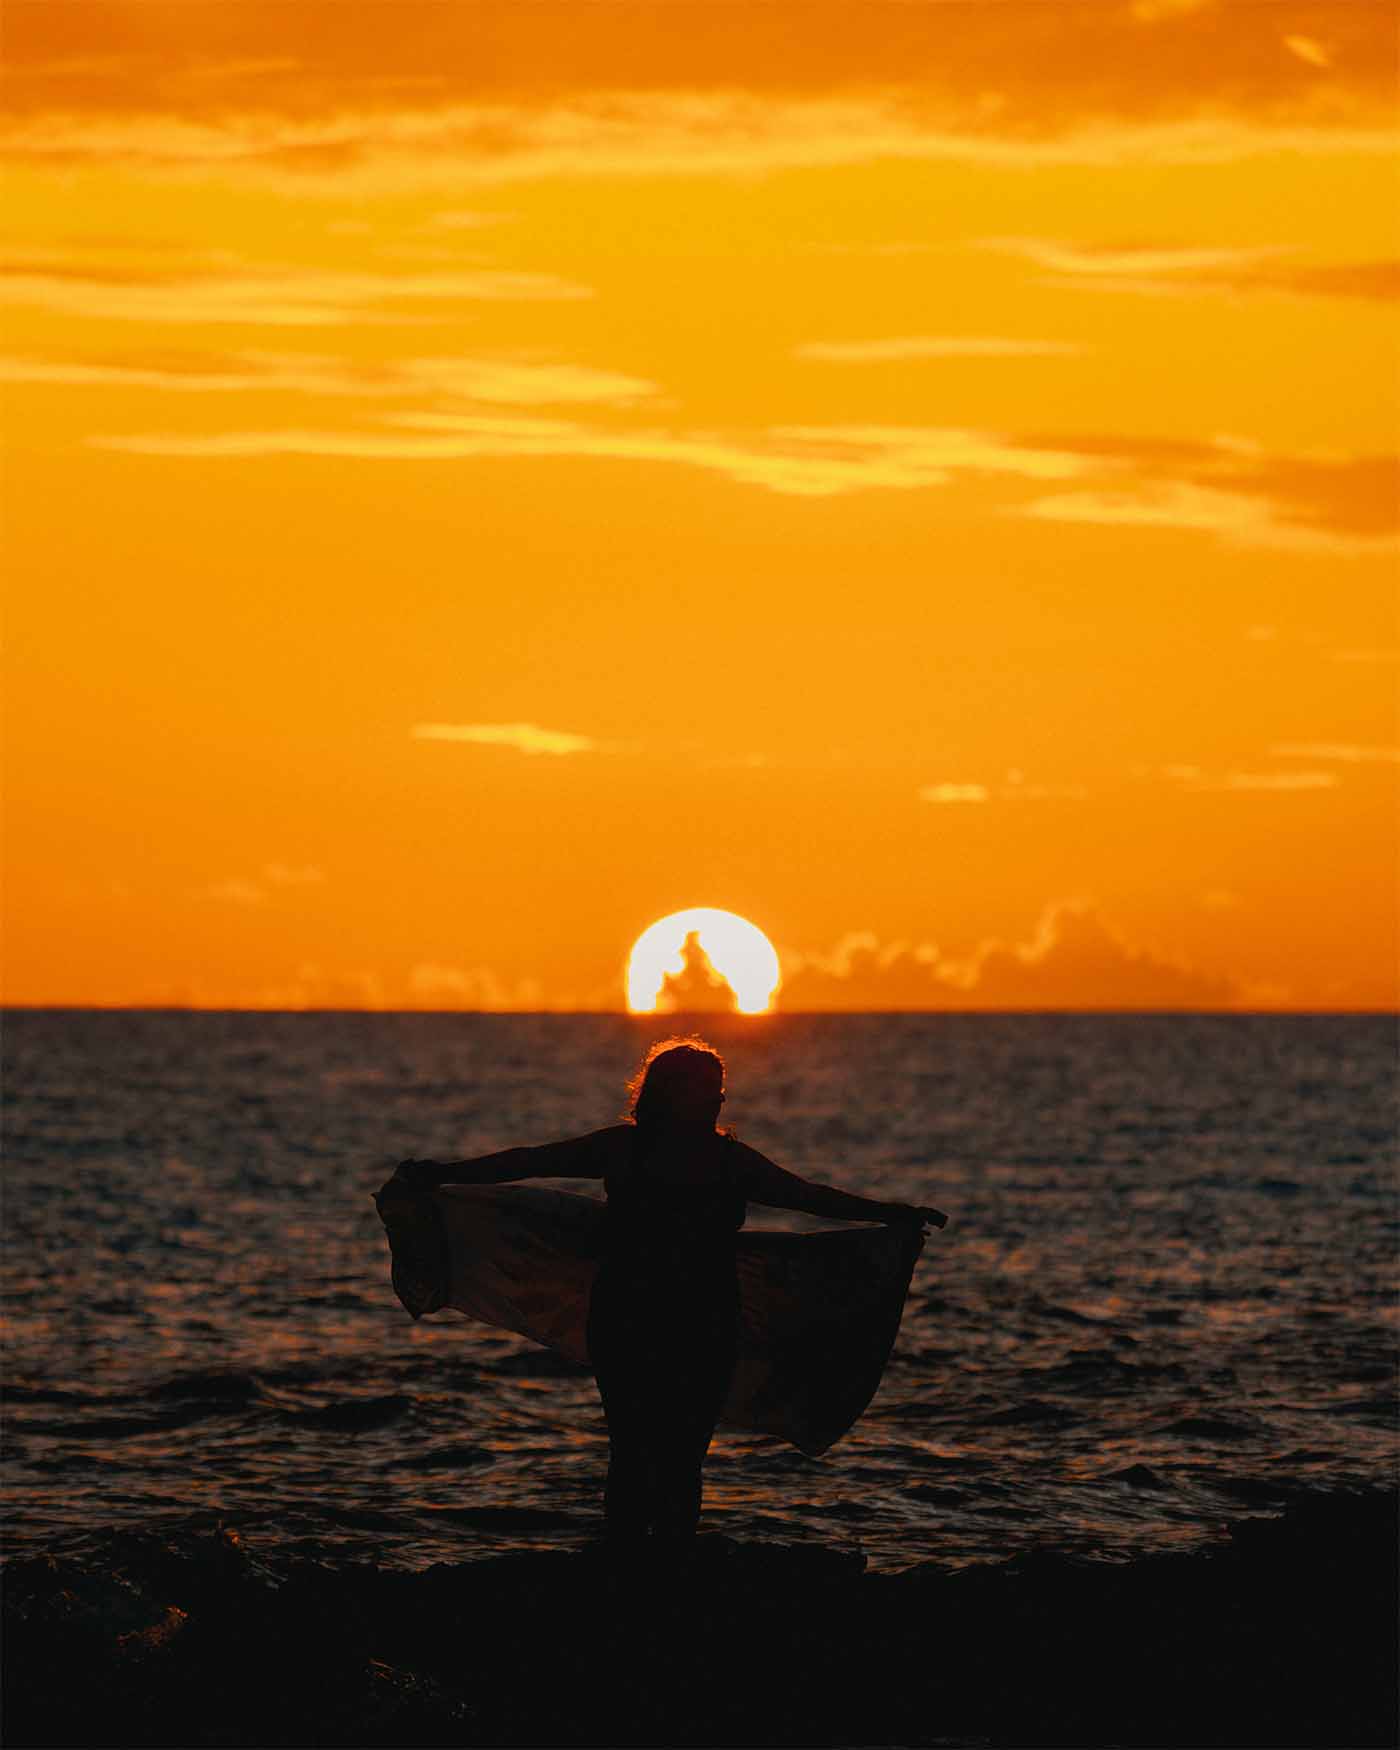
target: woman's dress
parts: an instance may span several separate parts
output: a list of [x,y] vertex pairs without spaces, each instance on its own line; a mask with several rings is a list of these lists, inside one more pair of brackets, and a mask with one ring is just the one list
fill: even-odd
[[698,1148],[639,1130],[605,1177],[607,1197],[602,1254],[590,1298],[585,1340],[608,1422],[610,1458],[605,1508],[609,1534],[623,1538],[646,1534],[687,1536],[699,1517],[701,1466],[730,1385],[737,1358],[739,1306],[735,1241],[747,1213],[739,1151],[711,1133]]

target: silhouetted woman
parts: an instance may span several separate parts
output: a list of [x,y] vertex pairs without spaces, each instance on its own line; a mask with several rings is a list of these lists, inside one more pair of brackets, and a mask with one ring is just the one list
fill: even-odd
[[454,1163],[404,1162],[398,1173],[416,1185],[493,1185],[533,1178],[573,1177],[603,1180],[607,1197],[603,1254],[588,1304],[587,1345],[607,1420],[611,1448],[604,1517],[608,1539],[627,1546],[649,1537],[677,1542],[694,1536],[701,1507],[701,1469],[735,1366],[738,1311],[735,1242],[749,1202],[844,1221],[943,1225],[944,1217],[934,1210],[870,1199],[814,1184],[783,1169],[716,1126],[724,1095],[724,1064],[719,1054],[699,1040],[668,1041],[654,1047],[631,1086],[633,1121],[567,1141]]

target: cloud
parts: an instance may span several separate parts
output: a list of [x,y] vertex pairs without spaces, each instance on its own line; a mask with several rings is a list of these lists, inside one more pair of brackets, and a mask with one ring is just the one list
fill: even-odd
[[1150,25],[1179,18],[1210,9],[1216,0],[1132,0],[1132,16],[1137,22]]
[[252,880],[240,876],[232,877],[211,884],[203,890],[207,896],[219,902],[245,907],[261,906],[268,900],[268,889],[291,889],[323,884],[326,878],[323,870],[313,866],[293,866],[272,862],[263,866],[258,879]]
[[480,966],[464,968],[425,961],[412,967],[407,978],[408,1006],[435,1009],[478,1011],[537,1011],[545,1007],[540,986],[536,980],[527,978],[510,984],[489,968]]
[[301,454],[392,460],[453,460],[480,457],[586,457],[690,466],[786,495],[817,497],[871,489],[911,490],[945,485],[962,474],[1036,480],[1066,480],[1092,471],[1083,458],[986,433],[953,429],[905,427],[776,427],[747,439],[660,429],[607,430],[559,420],[487,418],[453,414],[416,413],[385,416],[379,431],[321,431],[288,429],[210,434],[160,433],[98,436],[87,441],[95,447],[155,456],[212,458]]
[[200,1002],[196,1006],[227,1006],[250,1007],[267,1010],[378,1010],[386,1006],[383,984],[378,972],[366,969],[329,971],[314,963],[303,963],[286,983],[263,987],[257,991],[243,995],[231,1006],[222,998]]
[[219,902],[248,907],[261,905],[266,897],[265,891],[254,883],[242,878],[234,877],[210,884],[205,890],[209,897]]
[[1388,666],[1400,664],[1400,647],[1378,647],[1374,648],[1343,648],[1329,651],[1329,659],[1333,662],[1371,666]]
[[[101,6],[17,6],[5,20],[8,113],[0,144],[12,161],[61,177],[75,166],[186,180],[200,192],[212,183],[267,186],[288,197],[433,190],[473,228],[475,190],[523,180],[714,175],[748,177],[786,168],[936,161],[1009,168],[1218,162],[1260,154],[1348,152],[1393,158],[1393,19],[1390,6],[1317,0],[1065,0],[956,6],[893,5],[863,9],[855,31],[848,0],[770,0],[761,7],[719,7],[710,0],[590,7],[580,30],[577,0],[474,0],[471,6],[395,0],[392,31],[327,28],[327,6],[193,5],[107,0]],[[293,326],[328,320],[290,305]]]
[[901,941],[882,944],[873,932],[857,930],[841,938],[829,952],[803,952],[785,948],[780,956],[784,973],[778,1006],[787,1011],[859,1008],[921,1010],[942,1007],[930,970],[939,952],[932,944]]
[[1368,261],[1280,269],[1267,276],[1259,276],[1256,282],[1261,288],[1311,295],[1355,298],[1390,303],[1400,296],[1400,259],[1377,259]]
[[407,360],[396,371],[405,391],[427,391],[479,401],[523,406],[576,403],[601,403],[619,407],[630,406],[654,393],[657,385],[642,379],[580,365],[452,358]]
[[1400,470],[1394,457],[1272,456],[1253,443],[1219,437],[1207,443],[1161,442],[1130,437],[1062,437],[1031,442],[1055,442],[1061,450],[1099,457],[1105,480],[1086,489],[1054,494],[1020,506],[1016,514],[1044,520],[1132,527],[1156,527],[1209,534],[1236,545],[1355,557],[1390,552],[1400,540],[1397,492]]
[[324,871],[313,865],[293,866],[274,862],[265,865],[262,872],[265,879],[275,887],[301,887],[325,884],[326,878]]
[[256,376],[246,369],[201,368],[192,362],[188,368],[133,363],[119,364],[77,361],[70,362],[9,356],[0,358],[0,381],[19,384],[38,384],[56,386],[141,388],[180,393],[214,393],[274,386],[266,376]]
[[1053,284],[1091,290],[1160,296],[1277,294],[1290,296],[1344,298],[1390,302],[1400,293],[1400,261],[1390,258],[1321,263],[1300,258],[1291,244],[1245,248],[1067,241],[1049,238],[1010,237],[983,239],[979,247],[1018,256],[1051,273]]
[[974,1008],[1192,1009],[1230,1007],[1238,992],[1233,983],[1131,942],[1086,900],[1054,902],[1046,907],[1029,942],[1009,944],[995,938],[983,941],[962,963],[945,962],[941,968],[942,978]]
[[0,356],[0,381],[82,387],[141,388],[180,394],[273,392],[356,399],[423,398],[529,406],[582,403],[629,407],[655,392],[655,385],[639,378],[568,363],[469,357],[420,357],[364,365],[332,356],[243,350],[216,354],[161,355],[120,360],[62,361]]
[[[347,107],[356,94],[343,88],[328,94],[324,113],[277,114],[254,102],[210,115],[208,101],[190,113],[18,109],[0,138],[0,154],[18,164],[61,172],[91,164],[159,178],[270,186],[289,196],[441,189],[449,197],[465,189],[548,179],[738,176],[894,161],[962,163],[990,168],[1211,164],[1292,153],[1389,156],[1395,147],[1381,94],[1336,92],[1329,109],[1285,99],[1265,106],[1203,103],[1200,92],[1178,92],[1157,108],[1141,77],[1127,80],[1113,102],[1103,88],[1074,95],[1043,75],[1013,96],[1000,59],[984,70],[974,93],[905,86],[803,96],[727,89],[657,92],[605,90],[537,104],[451,100],[411,108]],[[1274,56],[1311,85],[1316,81],[1287,56]]]
[[964,782],[942,782],[924,786],[918,792],[919,800],[924,803],[939,804],[985,803],[994,800],[1014,803],[1057,800],[1068,801],[1085,801],[1089,794],[1087,787],[1077,784],[1027,782],[1023,773],[1014,769],[1007,773],[1005,783],[996,786]]
[[454,231],[474,231],[499,225],[506,222],[506,214],[468,210],[448,210],[435,213],[429,222],[433,228]]
[[958,428],[899,426],[776,426],[743,435],[642,426],[605,428],[567,420],[414,409],[384,414],[369,428],[338,430],[285,428],[211,433],[146,432],[98,435],[85,440],[94,447],[151,456],[198,458],[316,455],[369,460],[451,461],[490,457],[591,458],[692,467],[788,496],[824,497],[865,490],[925,490],[977,478],[1012,486],[1040,481],[1063,489],[1004,507],[1007,514],[1051,522],[1165,529],[1208,535],[1238,545],[1341,556],[1385,554],[1400,544],[1397,522],[1397,463],[1389,457],[1271,455],[1253,442],[1223,437],[1202,441],[1094,434],[1018,435]]
[[1332,57],[1324,47],[1314,38],[1298,34],[1290,34],[1281,38],[1287,50],[1308,65],[1324,70],[1332,68]]
[[1238,1006],[1247,996],[1237,984],[1133,941],[1101,915],[1091,901],[1080,899],[1053,902],[1045,907],[1028,941],[1010,942],[987,937],[962,958],[945,955],[927,943],[917,948],[901,941],[883,947],[869,932],[848,936],[830,955],[784,956],[783,1008],[790,1010],[848,1008],[954,1010],[1159,1009],[1217,1009]]
[[[1365,136],[1381,152],[1393,102],[1392,8],[1337,0],[1069,0],[864,8],[854,31],[849,0],[771,0],[760,7],[715,6],[714,0],[667,0],[663,6],[591,6],[580,30],[577,0],[474,0],[471,6],[395,0],[392,31],[328,28],[325,6],[212,6],[107,0],[100,6],[74,7],[19,5],[5,20],[9,150],[39,164],[135,165],[162,174],[269,180],[306,191],[375,178],[383,186],[438,185],[456,206],[471,183],[550,175],[752,173],[783,166],[953,154],[975,162],[1116,161],[1337,144]],[[1328,68],[1283,46],[1290,40],[1324,47]]]
[[1095,242],[1085,243],[1033,237],[1004,237],[982,239],[979,247],[1019,256],[1042,268],[1067,277],[1106,280],[1150,281],[1165,277],[1194,276],[1222,270],[1237,272],[1287,252],[1286,246],[1243,248]]
[[506,747],[527,755],[549,755],[558,756],[601,751],[604,745],[588,737],[566,732],[542,728],[532,723],[520,722],[501,724],[419,724],[411,731],[414,739]]
[[945,804],[984,803],[989,799],[991,793],[986,786],[974,783],[961,783],[943,782],[922,787],[918,793],[920,800],[926,803]]
[[1274,757],[1355,763],[1400,763],[1400,746],[1386,745],[1323,742],[1277,744],[1268,750]]
[[1262,792],[1271,793],[1310,792],[1335,788],[1339,781],[1335,773],[1315,771],[1301,772],[1260,772],[1244,770],[1235,770],[1209,775],[1192,766],[1166,767],[1162,774],[1192,793]]
[[0,303],[35,307],[78,318],[182,325],[201,324],[284,327],[329,327],[348,323],[393,324],[430,320],[464,302],[574,301],[591,297],[591,290],[548,274],[485,269],[470,272],[406,274],[338,273],[321,269],[251,267],[245,270],[199,273],[52,263],[43,270],[22,261],[0,272]]
[[395,0],[393,32],[328,28],[320,10],[246,4],[232,11],[140,0],[106,0],[78,31],[69,12],[49,6],[19,7],[7,25],[7,69],[21,113],[61,101],[116,111],[162,106],[182,116],[248,110],[316,118],[350,93],[357,106],[393,110],[411,93],[418,102],[497,104],[510,93],[539,108],[605,94],[624,66],[629,92],[657,95],[742,88],[754,96],[908,87],[972,108],[997,88],[1014,108],[1033,96],[1051,114],[1198,106],[1216,97],[1261,106],[1304,90],[1305,71],[1278,54],[1280,37],[1301,34],[1330,42],[1339,70],[1380,87],[1393,37],[1388,6],[1324,0],[1079,0],[959,6],[950,27],[941,7],[905,6],[876,9],[853,31],[849,0],[773,0],[756,10],[716,8],[713,0],[667,0],[661,6],[592,8],[587,31],[577,28],[576,0],[476,0],[467,10],[426,0]]
[[1097,490],[1044,497],[1020,508],[1019,515],[1043,521],[1123,527],[1152,527],[1216,535],[1232,543],[1248,546],[1329,547],[1334,544],[1324,539],[1309,541],[1305,532],[1276,523],[1265,507],[1247,497],[1181,483],[1145,482],[1125,491]]
[[966,336],[911,336],[862,341],[806,343],[795,348],[795,355],[808,360],[842,363],[895,362],[945,358],[1014,358],[1079,356],[1088,350],[1082,344],[1065,341]]

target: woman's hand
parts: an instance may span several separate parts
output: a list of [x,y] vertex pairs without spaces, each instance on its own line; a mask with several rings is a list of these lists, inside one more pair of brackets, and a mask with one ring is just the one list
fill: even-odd
[[934,1208],[904,1204],[892,1204],[886,1206],[889,1212],[885,1218],[886,1222],[899,1224],[916,1222],[922,1227],[932,1226],[943,1229],[949,1219],[945,1213]]

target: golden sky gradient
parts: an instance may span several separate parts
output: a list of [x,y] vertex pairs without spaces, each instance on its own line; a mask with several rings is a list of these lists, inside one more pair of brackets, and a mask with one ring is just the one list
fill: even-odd
[[1353,0],[956,0],[884,4],[147,0],[6,0],[4,372],[7,410],[6,995],[13,1003],[621,1008],[627,948],[653,919],[697,905],[750,917],[780,949],[786,1007],[1386,1007],[1396,1002],[1397,553],[1395,5]]

